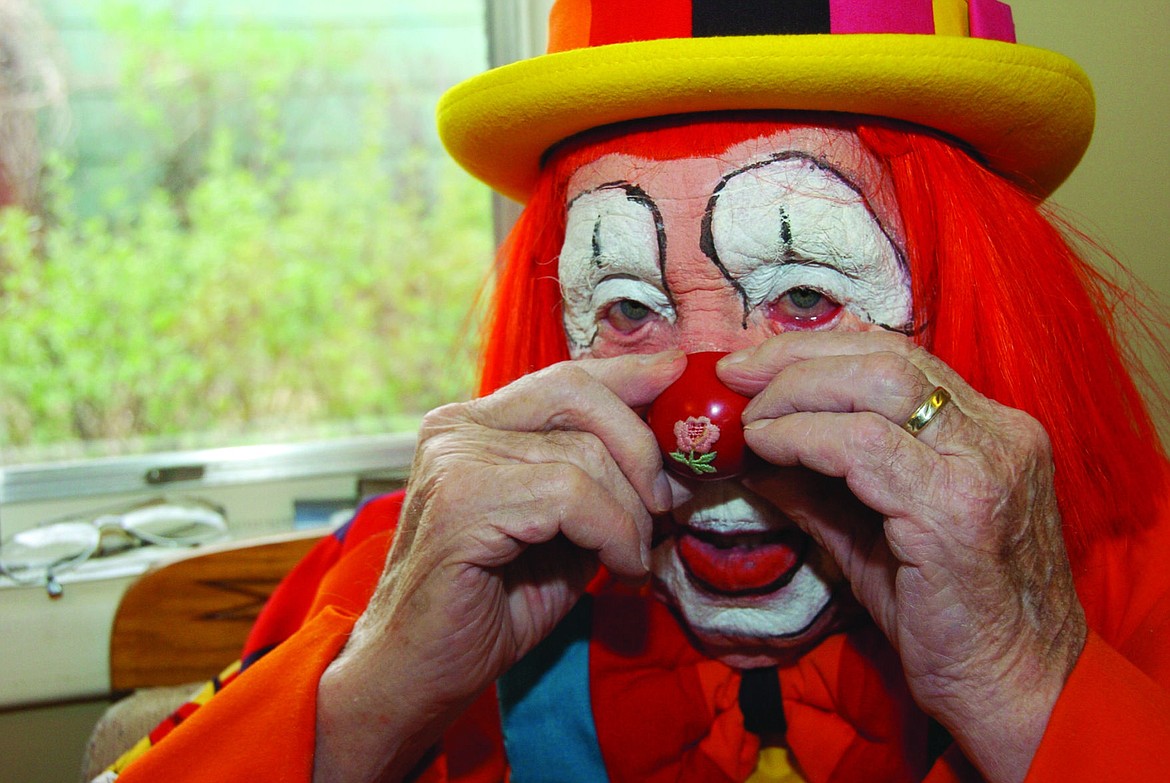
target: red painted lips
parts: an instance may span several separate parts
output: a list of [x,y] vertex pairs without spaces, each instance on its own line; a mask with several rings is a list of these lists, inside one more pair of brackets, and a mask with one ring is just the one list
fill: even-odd
[[684,566],[692,577],[710,591],[734,595],[770,593],[782,587],[790,581],[803,561],[807,537],[795,528],[768,533],[746,534],[723,534],[684,529],[677,532],[677,553]]

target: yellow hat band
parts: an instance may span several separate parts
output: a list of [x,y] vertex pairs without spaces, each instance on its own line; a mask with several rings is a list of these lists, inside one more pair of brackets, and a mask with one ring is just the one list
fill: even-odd
[[1045,197],[1069,175],[1087,149],[1094,122],[1094,97],[1086,75],[1070,60],[1055,53],[1004,41],[953,35],[890,33],[828,34],[810,34],[667,38],[571,48],[491,70],[454,87],[441,100],[437,111],[440,136],[454,158],[475,176],[507,196],[523,202],[535,183],[543,155],[555,144],[578,133],[612,123],[675,114],[736,110],[832,111],[887,117],[929,127],[962,140],[980,154],[989,166]]

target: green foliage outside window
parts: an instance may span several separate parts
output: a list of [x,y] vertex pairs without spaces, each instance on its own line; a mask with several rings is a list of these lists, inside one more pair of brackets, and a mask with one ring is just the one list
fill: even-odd
[[0,214],[0,447],[5,462],[23,461],[32,446],[51,455],[216,445],[299,435],[378,431],[410,425],[422,410],[472,393],[476,327],[473,311],[493,251],[487,192],[449,164],[402,105],[405,98],[386,80],[366,86],[342,148],[323,165],[306,165],[291,153],[287,111],[310,82],[342,85],[355,64],[341,53],[361,50],[346,40],[325,48],[293,33],[250,28],[249,45],[235,46],[220,35],[165,33],[168,22],[123,6],[104,19],[128,48],[120,99],[141,134],[125,163],[146,187],[111,186],[96,195],[102,207],[90,216],[80,210],[76,164],[63,152],[49,155],[40,209],[9,208]]

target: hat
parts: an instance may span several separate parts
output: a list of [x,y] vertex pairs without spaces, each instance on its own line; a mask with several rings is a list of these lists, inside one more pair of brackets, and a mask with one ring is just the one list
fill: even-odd
[[549,53],[488,71],[451,88],[439,101],[437,116],[440,137],[453,158],[472,174],[500,192],[523,203],[533,188],[544,154],[557,143],[583,131],[618,122],[669,115],[727,110],[797,110],[843,112],[891,118],[931,128],[965,142],[992,168],[1043,198],[1057,188],[1078,164],[1091,139],[1095,110],[1091,85],[1080,67],[1062,55],[1016,43],[1010,7],[992,0],[557,0],[549,18]]

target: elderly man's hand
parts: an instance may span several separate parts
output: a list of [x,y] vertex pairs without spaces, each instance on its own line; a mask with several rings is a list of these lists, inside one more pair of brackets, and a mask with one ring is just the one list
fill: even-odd
[[621,578],[640,579],[646,577],[653,514],[668,511],[672,500],[654,437],[632,408],[650,403],[686,366],[682,352],[563,363],[524,378],[487,398],[437,409],[423,423],[404,510],[382,580],[344,651],[325,673],[319,688],[316,780],[398,779],[477,695],[549,633],[573,605],[601,563]]
[[[731,387],[754,398],[744,413],[747,443],[761,458],[786,469],[748,485],[772,501],[833,555],[857,597],[898,650],[912,693],[921,706],[947,727],[991,781],[1023,779],[1056,699],[1085,642],[1086,627],[1065,552],[1053,483],[1053,466],[1047,435],[1032,417],[984,398],[939,360],[896,333],[817,333],[782,334],[754,349],[725,358],[718,375]],[[953,399],[916,438],[901,427],[938,385],[950,391]]]

